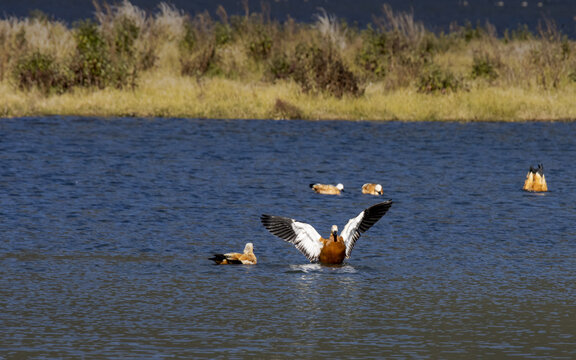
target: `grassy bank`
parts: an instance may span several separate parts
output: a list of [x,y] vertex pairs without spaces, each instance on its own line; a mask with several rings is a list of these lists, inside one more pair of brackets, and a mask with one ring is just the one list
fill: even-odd
[[455,26],[448,34],[436,34],[427,30],[408,13],[395,13],[387,5],[374,24],[362,29],[352,27],[321,12],[315,24],[300,24],[290,20],[280,23],[268,20],[265,11],[252,14],[248,8],[244,16],[230,16],[220,7],[217,20],[205,13],[193,17],[165,4],[160,4],[156,13],[148,14],[126,1],[117,6],[96,5],[96,19],[67,26],[40,13],[25,19],[0,19],[0,116],[64,115],[225,118],[288,118],[299,119],[508,121],[576,119],[576,44],[558,31],[552,22],[544,20],[537,34],[521,29],[506,32],[505,37],[497,37],[490,24],[479,26]]
[[45,96],[37,92],[15,92],[7,85],[0,86],[1,116],[63,115],[210,118],[305,119],[388,120],[401,120],[516,121],[576,119],[576,88],[560,91],[532,91],[515,88],[487,88],[448,94],[424,94],[411,89],[400,89],[392,92],[382,90],[382,84],[367,85],[364,96],[339,98],[323,94],[313,95],[302,93],[296,84],[290,81],[273,84],[259,82],[247,83],[221,78],[212,78],[199,83],[193,79],[173,76],[169,77],[152,75],[143,78],[140,85],[134,90],[109,88],[101,90],[78,89],[73,92],[51,96]]

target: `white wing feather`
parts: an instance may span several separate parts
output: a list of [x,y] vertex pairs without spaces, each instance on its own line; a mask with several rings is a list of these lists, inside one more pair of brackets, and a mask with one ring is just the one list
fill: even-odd
[[360,237],[360,233],[358,230],[360,224],[364,216],[365,212],[366,211],[362,211],[359,215],[349,220],[345,226],[341,234],[346,245],[346,258],[349,258],[353,247],[354,247],[356,240]]
[[261,220],[263,224],[270,232],[286,241],[291,243],[311,261],[317,261],[320,255],[323,245],[320,241],[321,236],[311,225],[288,218],[284,217],[266,215],[262,215]]
[[317,261],[320,255],[321,250],[323,246],[323,242],[320,242],[321,235],[316,231],[314,227],[306,223],[299,222],[294,220],[291,225],[296,235],[296,239],[292,242],[304,255],[308,257],[310,261]]
[[384,216],[391,206],[393,201],[389,200],[384,202],[374,205],[364,210],[357,216],[348,221],[341,234],[346,245],[346,258],[349,258],[352,250],[356,242],[362,233],[366,231],[371,227],[383,216]]

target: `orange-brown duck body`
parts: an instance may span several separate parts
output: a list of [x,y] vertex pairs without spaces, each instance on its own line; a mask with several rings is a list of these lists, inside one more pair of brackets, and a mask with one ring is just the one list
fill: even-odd
[[315,193],[327,195],[340,195],[344,190],[344,186],[340,183],[336,185],[324,184],[317,183],[315,184],[311,184],[309,185]]
[[383,189],[381,184],[369,183],[362,185],[362,193],[365,194],[374,195],[378,196],[379,195],[383,195]]
[[338,236],[337,232],[337,228],[334,224],[329,239],[320,238],[320,240],[323,244],[319,257],[319,262],[325,264],[341,264],[344,260],[346,256],[346,246],[344,240],[342,236]]
[[533,168],[531,165],[526,177],[525,182],[522,190],[533,192],[547,192],[548,189],[545,177],[543,171],[543,165],[539,163],[537,168]]

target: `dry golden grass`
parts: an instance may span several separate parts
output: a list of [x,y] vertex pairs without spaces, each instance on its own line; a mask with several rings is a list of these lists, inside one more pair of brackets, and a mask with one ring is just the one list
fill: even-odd
[[[295,83],[288,81],[272,84],[261,82],[245,82],[219,78],[211,78],[196,80],[192,78],[152,73],[143,78],[140,86],[133,91],[113,89],[94,90],[78,89],[71,93],[46,97],[34,91],[28,92],[15,91],[10,85],[0,83],[0,114],[5,117],[14,117],[38,115],[117,116],[209,118],[240,118],[265,119],[290,117],[290,112],[295,113],[306,119],[433,121],[516,121],[576,119],[576,107],[573,102],[576,97],[576,86],[567,87],[561,91],[546,91],[511,88],[506,89],[489,87],[456,93],[431,95],[407,89],[390,92],[384,91],[382,84],[373,84],[367,87],[365,95],[361,97],[346,97],[339,99],[331,96],[303,94]],[[277,105],[278,100],[288,105],[288,113]]]

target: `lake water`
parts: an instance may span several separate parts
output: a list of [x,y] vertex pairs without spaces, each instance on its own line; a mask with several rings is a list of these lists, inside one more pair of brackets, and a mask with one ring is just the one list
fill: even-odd
[[[491,358],[570,359],[576,357],[576,191],[576,123],[436,123],[155,119],[51,118],[0,119],[0,359],[88,358],[267,358],[458,359]],[[261,213],[292,217],[310,223],[325,236],[333,223],[341,226],[363,209],[386,198],[395,201],[389,212],[357,241],[351,258],[341,267],[313,265],[291,245],[269,234],[258,221]],[[256,266],[215,266],[207,259],[215,252],[241,251],[248,241],[253,242],[259,262]],[[543,162],[550,193],[536,194],[521,191],[528,167]],[[343,196],[323,196],[312,193],[307,184],[314,182],[344,183]],[[360,194],[360,185],[372,181],[384,184],[384,198]]]
[[[532,32],[537,32],[539,23],[546,19],[552,19],[563,33],[576,38],[576,5],[574,0],[474,0],[387,0],[383,1],[365,0],[356,0],[352,7],[349,0],[223,0],[216,1],[208,0],[172,0],[167,2],[192,15],[207,11],[217,18],[216,10],[221,4],[230,15],[245,15],[245,3],[251,12],[267,13],[274,19],[285,21],[289,16],[301,22],[314,22],[321,8],[331,14],[352,24],[356,23],[363,27],[368,23],[373,22],[374,17],[383,17],[382,7],[384,3],[389,4],[395,11],[413,13],[415,20],[423,22],[430,31],[448,31],[452,23],[463,25],[468,21],[475,25],[484,25],[487,21],[494,25],[501,35],[506,29],[514,30],[520,25],[527,25]],[[72,23],[79,19],[92,18],[94,11],[93,0],[2,0],[0,6],[0,16],[28,16],[32,10],[38,9],[56,18]],[[163,0],[129,0],[132,4],[153,14],[158,13],[158,6]],[[122,1],[107,1],[112,4]]]

